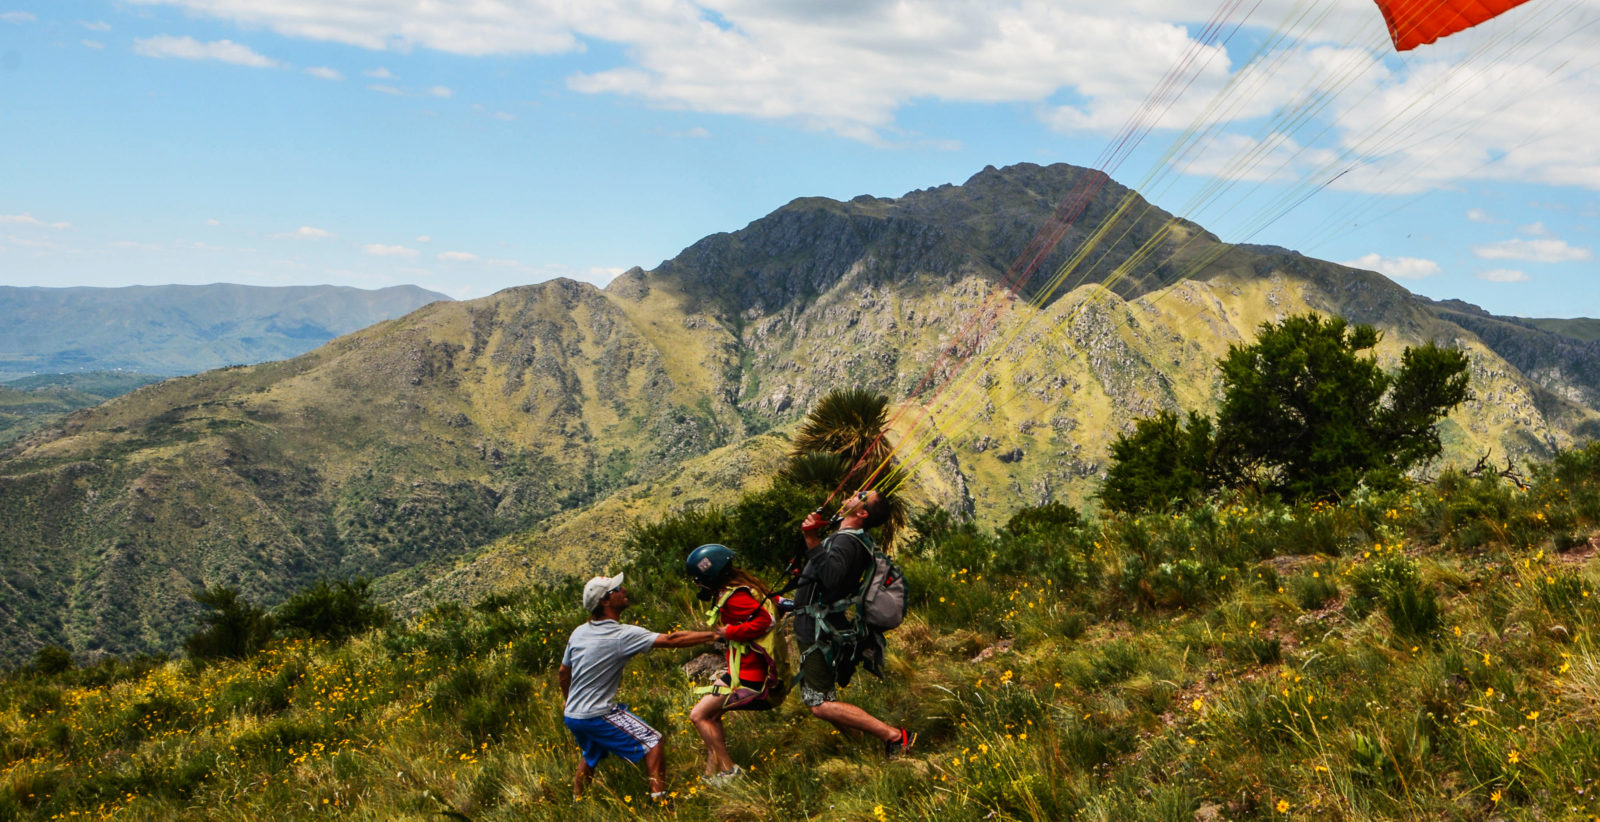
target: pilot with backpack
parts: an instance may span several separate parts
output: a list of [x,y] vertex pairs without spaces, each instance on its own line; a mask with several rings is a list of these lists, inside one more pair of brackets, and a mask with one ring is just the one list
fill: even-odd
[[811,513],[800,526],[807,548],[795,595],[794,630],[800,653],[800,692],[812,714],[843,731],[863,731],[884,741],[886,754],[904,753],[915,739],[905,728],[891,726],[857,706],[837,700],[836,686],[848,684],[858,663],[880,677],[884,649],[882,632],[898,625],[904,613],[904,582],[891,560],[879,550],[865,530],[886,522],[891,511],[887,501],[878,491],[869,489],[850,496],[838,513],[838,530],[824,537],[822,531],[828,523],[819,511]]
[[699,598],[714,602],[706,617],[718,639],[727,641],[727,669],[712,686],[698,690],[703,695],[690,712],[691,720],[707,747],[704,781],[717,787],[742,774],[742,769],[732,761],[725,743],[722,715],[731,711],[768,710],[782,703],[789,688],[786,641],[777,632],[779,615],[773,594],[759,579],[735,565],[736,553],[721,544],[705,544],[693,550],[686,559],[686,572],[699,588]]

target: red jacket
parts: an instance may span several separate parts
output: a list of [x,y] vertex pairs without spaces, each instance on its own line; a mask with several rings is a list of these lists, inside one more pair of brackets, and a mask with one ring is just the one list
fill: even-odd
[[[761,601],[747,589],[739,589],[732,594],[718,612],[719,621],[724,627],[724,634],[730,642],[751,642],[765,635],[773,627],[773,618],[763,606]],[[767,674],[766,659],[760,653],[744,653],[741,660],[740,680],[747,682],[764,682]],[[730,643],[728,658],[730,668],[733,663],[734,651]]]

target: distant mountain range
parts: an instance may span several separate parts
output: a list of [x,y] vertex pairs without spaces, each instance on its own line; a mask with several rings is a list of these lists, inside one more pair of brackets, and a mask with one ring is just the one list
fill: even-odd
[[372,290],[333,286],[273,287],[216,284],[88,288],[0,287],[0,383],[31,375],[104,371],[125,371],[165,377],[192,374],[222,366],[278,360],[300,355],[334,338],[407,313],[447,296],[409,285]]
[[[1265,322],[1315,309],[1381,328],[1380,361],[1392,366],[1405,346],[1432,340],[1469,352],[1474,397],[1441,425],[1448,460],[1541,458],[1600,435],[1600,353],[1592,343],[1461,304],[1422,299],[1383,277],[1271,247],[1227,247],[1199,226],[1173,220],[1126,189],[1073,166],[1018,165],[893,199],[799,199],[736,232],[708,236],[652,271],[632,269],[603,290],[568,279],[512,289],[479,300],[435,303],[285,361],[223,369],[143,387],[15,443],[0,460],[0,620],[0,658],[19,659],[48,642],[83,653],[170,650],[194,626],[193,588],[224,583],[267,605],[321,576],[372,575],[391,604],[417,605],[593,572],[615,558],[620,535],[635,518],[708,501],[763,483],[786,446],[785,432],[828,390],[859,385],[904,403],[930,371],[942,380],[958,332],[981,320],[967,419],[946,418],[916,473],[912,498],[996,523],[1020,506],[1054,500],[1088,506],[1104,473],[1108,443],[1136,419],[1161,409],[1214,408],[1217,358]],[[1039,266],[1041,284],[1115,218],[1104,248],[1056,294],[1030,284],[1020,300],[996,290],[1034,235],[1086,181],[1098,192]]]

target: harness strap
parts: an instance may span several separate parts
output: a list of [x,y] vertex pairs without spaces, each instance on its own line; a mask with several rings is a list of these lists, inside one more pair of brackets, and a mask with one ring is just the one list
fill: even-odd
[[696,696],[713,695],[724,696],[724,708],[742,687],[732,683],[739,682],[742,671],[744,655],[748,653],[758,654],[766,658],[767,674],[760,689],[743,689],[756,691],[753,699],[770,697],[771,686],[776,674],[776,661],[773,654],[760,644],[764,639],[774,638],[778,625],[778,617],[771,605],[770,599],[759,596],[757,591],[745,584],[728,589],[713,605],[706,615],[708,623],[720,622],[720,610],[740,590],[746,591],[759,601],[758,607],[767,613],[772,620],[772,626],[764,636],[748,642],[727,639],[729,649],[728,684],[715,683],[695,689]]

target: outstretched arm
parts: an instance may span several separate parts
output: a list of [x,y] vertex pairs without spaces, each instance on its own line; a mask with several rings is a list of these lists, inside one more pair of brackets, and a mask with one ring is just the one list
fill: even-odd
[[655,640],[652,648],[680,648],[709,643],[717,638],[714,631],[676,631],[675,632],[659,634]]

